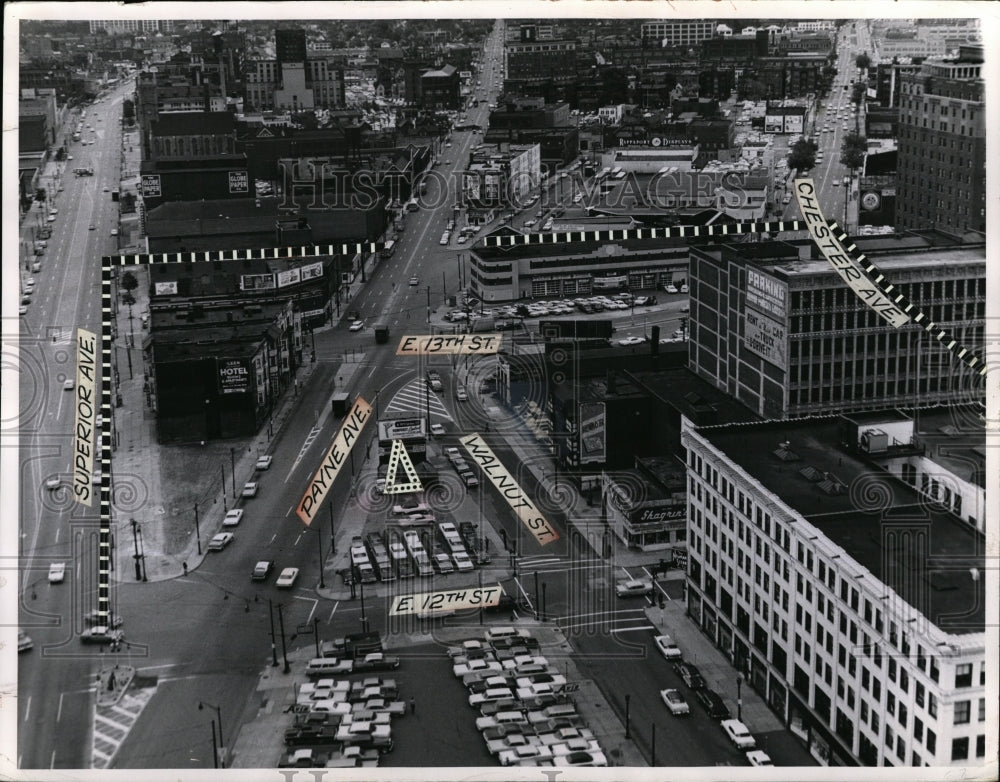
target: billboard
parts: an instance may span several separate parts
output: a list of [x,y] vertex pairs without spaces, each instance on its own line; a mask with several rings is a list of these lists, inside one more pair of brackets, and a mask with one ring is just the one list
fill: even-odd
[[767,361],[783,370],[787,370],[787,334],[785,325],[767,316],[749,309],[745,311],[743,341],[744,347]]
[[240,286],[241,290],[257,290],[272,289],[276,287],[274,274],[266,273],[264,274],[241,275],[240,282]]
[[786,319],[787,284],[759,271],[748,268],[746,280],[746,303],[764,313],[770,314],[782,320]]
[[384,420],[378,420],[379,443],[383,443],[394,440],[405,440],[413,438],[419,438],[423,439],[427,437],[426,420],[423,416]]
[[249,193],[248,182],[248,173],[245,171],[228,171],[229,187],[229,193]]
[[141,192],[144,197],[157,197],[161,196],[161,179],[160,175],[143,175],[141,178]]
[[250,380],[250,360],[243,358],[232,358],[230,359],[217,359],[217,363],[219,382],[219,394],[244,393],[249,390]]
[[590,403],[581,403],[580,408],[579,444],[580,464],[595,463],[602,463],[606,461],[607,449],[606,426],[606,410],[604,402],[594,402]]
[[177,281],[170,281],[168,282],[156,282],[154,285],[154,292],[156,296],[165,295],[176,295],[178,291]]

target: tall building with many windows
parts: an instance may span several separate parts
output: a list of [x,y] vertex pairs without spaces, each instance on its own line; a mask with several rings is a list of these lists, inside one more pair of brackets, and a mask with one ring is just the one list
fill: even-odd
[[902,74],[899,107],[897,227],[904,229],[935,228],[957,233],[969,229],[986,231],[986,182],[985,161],[986,149],[985,102],[983,72],[983,49],[981,45],[960,46],[958,57],[925,61],[918,73]]
[[256,111],[278,110],[305,111],[320,108],[336,108],[344,105],[344,72],[338,60],[307,50],[304,31],[300,29],[279,29],[275,31],[276,58],[272,60],[251,59],[246,63],[246,99],[250,108]]
[[[887,324],[858,298],[811,243],[766,242],[692,246],[690,252],[690,368],[765,418],[777,419],[897,406],[948,404],[964,399],[971,380],[958,359],[920,325],[911,323],[897,329]],[[923,235],[855,239],[857,244],[899,292],[962,345],[973,350],[983,346],[985,317],[986,277],[985,245],[981,235],[973,234],[964,245],[954,238],[931,231]]]
[[697,46],[700,42],[713,36],[722,20],[692,20],[654,21],[643,22],[641,26],[641,39],[648,45],[671,47],[680,45]]
[[89,25],[90,34],[102,29],[110,34],[123,33],[152,33],[159,32],[168,33],[174,30],[175,20],[165,19],[115,19],[111,20],[90,20]]
[[849,417],[697,427],[685,418],[681,438],[686,451],[688,515],[687,542],[687,612],[734,663],[736,670],[824,765],[907,766],[982,766],[985,762],[987,729],[984,537],[948,504],[939,489],[933,500],[922,497],[910,479],[890,476],[889,462],[934,457],[923,438],[952,430],[952,456],[985,450],[982,424],[975,409],[951,408],[908,416],[895,410]]

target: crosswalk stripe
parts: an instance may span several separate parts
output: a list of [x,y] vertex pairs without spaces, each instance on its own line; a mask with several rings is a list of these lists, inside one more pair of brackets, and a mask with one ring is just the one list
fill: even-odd
[[644,625],[642,626],[631,627],[621,628],[610,628],[609,632],[613,633],[617,633],[630,632],[639,630],[656,629],[654,625]]

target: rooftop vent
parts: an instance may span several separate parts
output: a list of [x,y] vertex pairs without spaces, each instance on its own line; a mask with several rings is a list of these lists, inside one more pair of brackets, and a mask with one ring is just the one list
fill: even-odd
[[788,448],[786,443],[781,443],[772,453],[779,459],[783,461],[798,461],[800,458],[798,454]]
[[822,473],[811,466],[807,466],[798,472],[808,480],[812,482],[820,482],[824,477]]

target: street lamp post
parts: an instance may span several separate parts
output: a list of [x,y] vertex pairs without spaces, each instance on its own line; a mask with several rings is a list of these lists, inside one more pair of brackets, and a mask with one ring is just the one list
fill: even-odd
[[268,598],[269,618],[271,643],[272,659],[271,667],[276,667],[278,664],[276,649],[276,642],[273,609],[273,604],[272,599]]
[[330,525],[331,547],[331,554],[336,555],[335,533],[334,518],[332,503],[328,505]]
[[742,707],[741,688],[743,680],[743,675],[738,673],[736,682],[737,684],[737,719],[742,722]]
[[199,524],[198,503],[194,503],[194,508],[195,522],[196,532],[197,552],[200,557],[202,553],[200,542],[200,529]]
[[137,522],[133,517],[130,521],[133,533],[134,551],[135,573],[136,581],[141,581],[141,574],[138,543],[137,532]]
[[324,573],[323,575],[324,566],[324,562],[322,542],[321,531],[321,526],[316,527],[318,546],[320,579],[320,588],[325,588]]
[[288,661],[284,627],[283,622],[282,604],[278,605],[279,624],[284,662],[283,671],[286,674],[290,672],[290,666]]
[[213,717],[210,722],[212,734],[213,762],[215,770],[219,768],[219,758],[218,745],[216,735],[216,727],[215,720]]
[[231,480],[232,486],[233,496],[234,502],[236,498],[235,475],[235,447],[231,447],[230,451],[231,453]]
[[361,616],[362,632],[367,633],[368,631],[368,620],[366,616],[364,594],[364,582],[359,580],[361,607]]
[[215,711],[218,722],[218,739],[220,747],[222,751],[222,761],[221,766],[225,769],[225,745],[223,737],[221,714],[221,707],[210,704],[210,703],[199,701],[198,709],[202,710],[207,707]]

